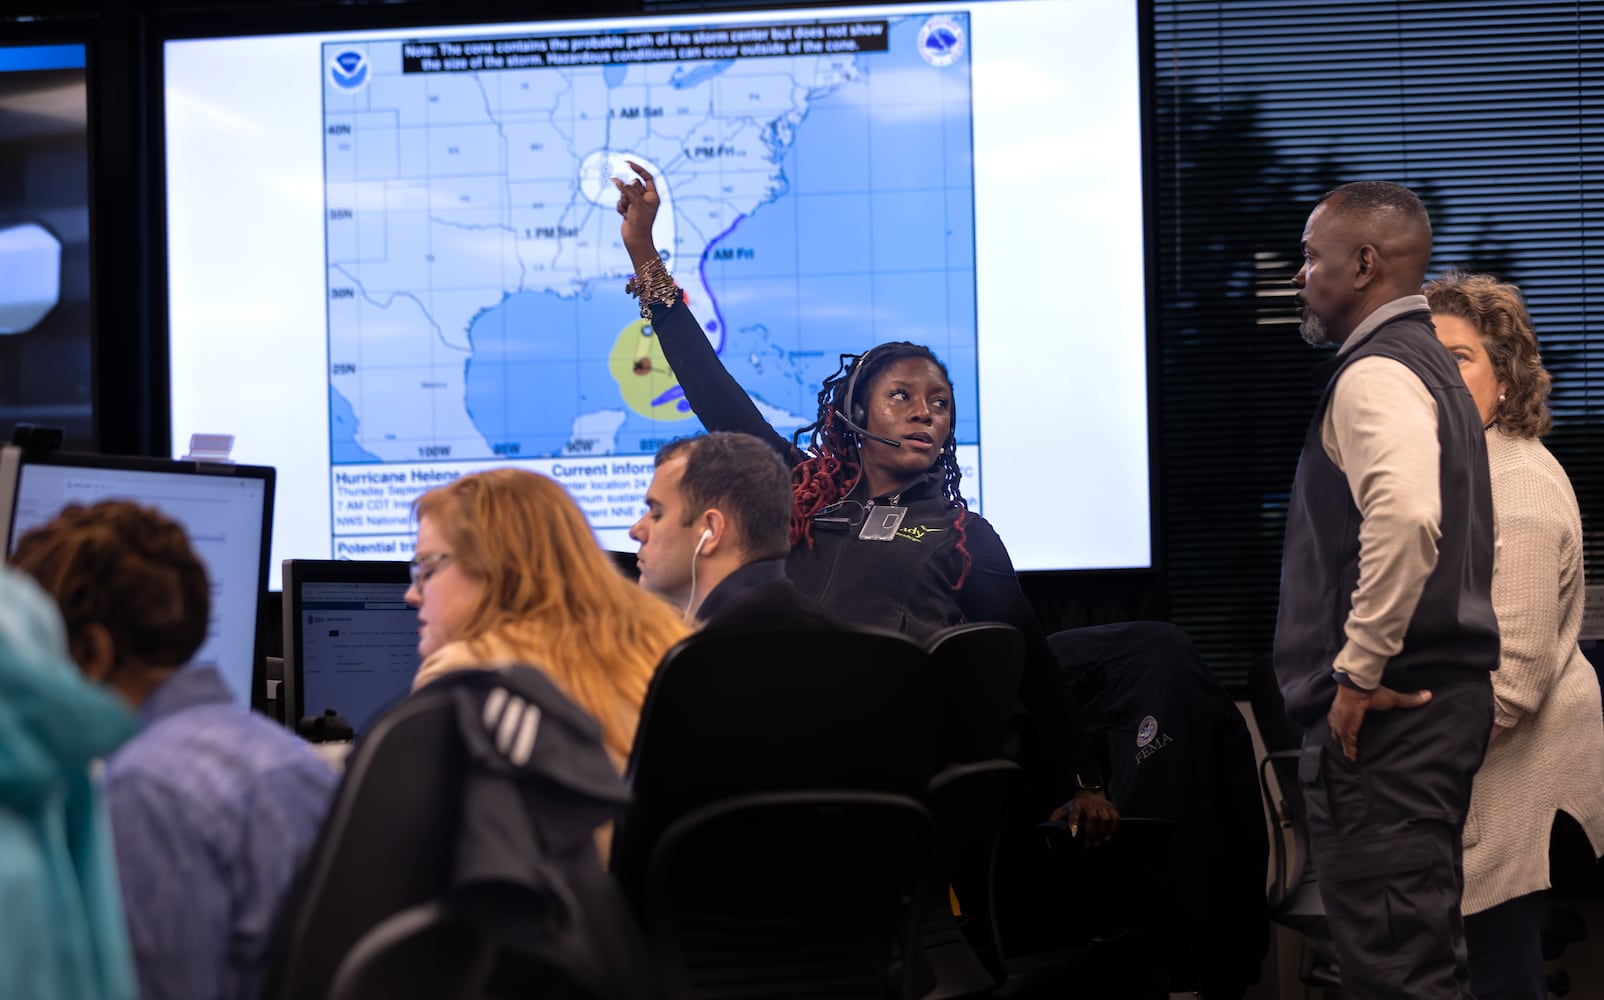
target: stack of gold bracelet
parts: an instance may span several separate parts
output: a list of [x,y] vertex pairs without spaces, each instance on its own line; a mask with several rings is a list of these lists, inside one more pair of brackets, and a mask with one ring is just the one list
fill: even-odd
[[638,298],[642,317],[651,320],[650,305],[672,307],[680,301],[681,291],[669,274],[660,255],[638,268],[638,273],[626,283],[626,292]]

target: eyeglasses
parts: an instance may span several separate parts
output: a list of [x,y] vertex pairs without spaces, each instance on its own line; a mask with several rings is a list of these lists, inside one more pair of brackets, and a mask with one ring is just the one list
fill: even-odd
[[455,557],[450,553],[437,553],[432,555],[416,557],[409,562],[409,569],[412,586],[418,591],[421,596],[428,581],[435,573],[440,565]]

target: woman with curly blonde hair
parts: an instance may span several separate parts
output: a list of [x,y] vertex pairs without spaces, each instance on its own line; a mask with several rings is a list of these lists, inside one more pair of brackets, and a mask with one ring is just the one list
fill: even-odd
[[408,602],[418,609],[421,663],[413,689],[453,670],[524,664],[541,670],[573,701],[598,721],[610,756],[621,771],[629,753],[648,684],[663,654],[690,631],[673,608],[625,579],[596,542],[584,515],[562,487],[543,475],[515,469],[497,469],[465,476],[421,496],[415,504],[418,535]]
[[1547,997],[1539,934],[1548,879],[1549,838],[1556,811],[1564,810],[1584,826],[1595,853],[1604,853],[1604,719],[1597,676],[1577,645],[1584,600],[1581,521],[1574,493],[1563,468],[1539,440],[1553,425],[1546,401],[1552,381],[1541,363],[1537,339],[1519,289],[1489,275],[1449,273],[1425,288],[1439,338],[1455,358],[1485,425],[1497,539],[1492,598],[1501,633],[1500,665],[1493,675],[1495,714],[1489,749],[1476,776],[1464,836],[1464,913],[1473,993],[1484,1000]]

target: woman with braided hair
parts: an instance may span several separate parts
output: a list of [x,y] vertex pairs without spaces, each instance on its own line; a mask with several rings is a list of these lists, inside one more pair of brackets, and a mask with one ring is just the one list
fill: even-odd
[[631,162],[637,180],[617,180],[623,239],[637,273],[627,288],[636,295],[688,402],[707,430],[746,432],[768,442],[792,464],[795,499],[786,571],[795,585],[848,623],[891,628],[921,641],[941,629],[964,622],[1001,621],[1017,627],[1026,637],[1028,658],[1020,695],[1034,722],[1024,734],[1045,794],[1062,803],[1074,792],[1074,810],[1090,844],[1107,839],[1118,818],[1096,782],[1074,779],[1099,772],[1082,746],[1073,697],[1059,673],[1002,542],[984,518],[968,512],[960,491],[961,473],[956,459],[955,404],[948,371],[926,347],[904,342],[883,343],[857,356],[843,355],[842,366],[822,384],[817,421],[796,433],[809,438],[806,450],[777,433],[726,369],[665,268],[651,235],[660,200],[651,174]]
[[[957,462],[951,385],[947,369],[927,347],[906,342],[883,343],[860,355],[843,355],[839,370],[825,379],[818,397],[819,419],[796,433],[811,436],[807,452],[791,443],[787,452],[795,468],[797,506],[793,513],[792,542],[812,544],[813,519],[833,507],[840,508],[861,481],[870,497],[888,497],[892,506],[911,486],[928,481],[933,493],[957,508],[954,525],[959,537],[954,547],[963,564],[953,589],[960,589],[972,562],[964,546],[966,505],[959,488],[961,472]],[[864,426],[879,417],[895,424],[900,418],[912,424],[896,441],[870,432]],[[913,385],[925,390],[922,409],[910,389]],[[944,418],[944,435],[936,437],[938,417]],[[880,401],[880,409],[870,412],[872,401]]]

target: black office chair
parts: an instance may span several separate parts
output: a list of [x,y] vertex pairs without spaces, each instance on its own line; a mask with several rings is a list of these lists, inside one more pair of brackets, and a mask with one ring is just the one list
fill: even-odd
[[1260,658],[1249,670],[1249,694],[1255,720],[1267,752],[1259,767],[1260,787],[1272,824],[1269,881],[1267,904],[1270,920],[1299,934],[1301,941],[1298,969],[1299,980],[1310,987],[1340,987],[1340,970],[1313,866],[1304,814],[1303,792],[1298,773],[1302,733],[1289,719],[1268,658]]
[[327,996],[341,1000],[414,996],[474,1000],[482,996],[493,971],[496,952],[491,936],[478,932],[466,915],[439,900],[433,900],[396,912],[359,938],[337,967]]
[[[936,737],[941,717],[941,688],[923,649],[902,636],[877,630],[847,629],[699,633],[684,640],[664,657],[647,695],[629,765],[634,801],[614,837],[612,869],[648,932],[648,942],[683,996],[717,996],[716,972],[767,982],[743,937],[732,935],[722,951],[718,936],[676,928],[670,917],[683,909],[654,895],[669,883],[653,883],[650,871],[687,870],[690,861],[667,862],[658,856],[671,829],[702,809],[726,809],[730,801],[775,793],[803,793],[834,802],[853,792],[883,793],[918,803],[943,756]],[[736,868],[761,859],[768,868],[811,871],[815,845],[770,820],[774,810],[764,805],[755,818],[741,810],[695,838],[695,844],[722,843],[723,831],[755,825],[768,830],[758,858],[734,856]],[[782,928],[797,905],[789,890],[766,893],[762,880],[752,883],[756,898],[743,900],[748,926],[763,926],[762,905],[770,905]],[[879,955],[876,988],[884,992],[894,947],[905,941],[905,934],[885,935],[874,922],[850,926],[873,939],[859,943]],[[861,861],[898,871],[904,860],[885,855],[890,836],[861,843]],[[820,967],[835,961],[836,943],[810,937],[819,947]],[[775,965],[794,970],[801,951],[790,951]],[[809,819],[805,827],[834,837],[826,821]],[[929,860],[927,847],[914,857],[922,874]],[[724,871],[709,869],[706,876],[724,885]],[[834,882],[819,881],[818,896],[844,891],[824,888]],[[693,859],[718,858],[698,849]],[[913,995],[899,986],[893,996]]]
[[1251,736],[1239,711],[1203,661],[1185,630],[1164,622],[1129,622],[1062,631],[1047,640],[1074,684],[1088,730],[1102,737],[1109,795],[1124,817],[1137,816],[1174,823],[1174,836],[1152,841],[1163,853],[1148,857],[1148,872],[1159,884],[1161,905],[1168,910],[1169,947],[1159,947],[1154,961],[1168,959],[1172,970],[1171,990],[1196,989],[1224,996],[1240,995],[1258,976],[1270,937],[1263,892],[1268,850]]
[[1281,750],[1268,753],[1260,766],[1260,778],[1265,801],[1269,804],[1273,829],[1269,886],[1267,896],[1269,919],[1298,933],[1302,939],[1298,970],[1299,980],[1309,986],[1338,988],[1341,984],[1340,968],[1312,862],[1304,816],[1302,791],[1297,772],[1300,750]]
[[937,632],[924,643],[938,675],[942,678],[945,691],[944,719],[941,736],[950,763],[964,763],[995,759],[1000,755],[1008,735],[1010,723],[1016,709],[1025,659],[1025,641],[1019,630],[1002,622],[966,623]]
[[[995,923],[997,854],[1002,827],[1021,799],[1025,777],[1017,764],[1006,760],[990,760],[951,765],[930,781],[926,804],[936,825],[935,855],[920,917],[919,939],[925,967],[917,970],[924,1000],[954,1000],[958,998],[986,996],[1008,975]],[[959,904],[961,919],[953,911],[952,900]]]
[[1272,838],[1271,867],[1268,901],[1272,919],[1304,935],[1319,938],[1329,938],[1330,932],[1315,877],[1304,825],[1303,799],[1297,771],[1301,751],[1282,750],[1268,753],[1260,766],[1260,779],[1265,799],[1269,804],[1276,835]]
[[[1010,624],[966,623],[940,631],[925,641],[944,693],[941,745],[949,766],[931,779],[926,800],[936,825],[936,854],[920,917],[919,937],[923,963],[915,967],[925,1000],[950,1000],[988,995],[1006,973],[997,960],[991,913],[994,901],[995,854],[1001,826],[1023,788],[1023,774],[1014,762],[999,759],[1017,704],[1025,653],[1024,636]],[[956,899],[962,912],[962,922],[954,915],[951,900]]]
[[1166,820],[1122,816],[1118,833],[1106,845],[1090,850],[1065,831],[1014,821],[1005,826],[997,857],[997,898],[989,915],[993,944],[983,954],[1001,973],[993,997],[1074,997],[1101,1000],[1145,1000],[1169,997],[1170,970],[1165,951],[1169,945],[1163,896],[1154,874],[1154,860],[1165,856],[1176,825]]
[[845,628],[823,632],[807,629],[700,633],[688,637],[666,653],[646,695],[627,774],[634,800],[614,840],[612,867],[633,900],[638,898],[647,858],[658,836],[676,819],[695,808],[726,797],[756,792],[817,789],[855,789],[891,792],[919,800],[941,760],[936,742],[940,692],[923,649],[900,635],[872,629]]
[[650,996],[652,976],[630,915],[597,857],[593,831],[622,809],[628,795],[605,753],[596,724],[534,669],[518,667],[495,671],[466,671],[439,680],[381,717],[354,750],[303,874],[284,904],[263,996],[270,998],[330,997],[345,1000],[400,996],[477,997],[529,993],[566,998]]
[[841,790],[763,793],[734,796],[692,810],[671,823],[654,845],[646,874],[643,922],[665,995],[672,1000],[691,998],[829,997],[868,1000],[917,997],[910,968],[891,970],[893,946],[905,952],[914,945],[915,913],[928,862],[932,833],[928,813],[911,798],[883,793]]

